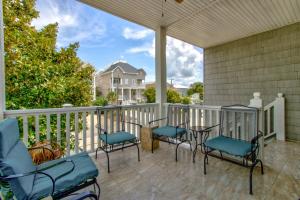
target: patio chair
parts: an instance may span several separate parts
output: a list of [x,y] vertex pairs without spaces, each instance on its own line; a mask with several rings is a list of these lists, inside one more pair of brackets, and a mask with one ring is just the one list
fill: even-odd
[[[190,146],[190,150],[192,151],[192,148],[191,143],[188,137],[189,129],[189,106],[183,105],[179,105],[174,106],[172,105],[168,105],[167,112],[167,117],[162,118],[160,119],[156,119],[149,122],[149,124],[150,128],[152,124],[165,120],[166,124],[157,128],[152,129],[152,154],[153,152],[153,148],[154,140],[158,140],[167,143],[176,145],[175,156],[176,163],[178,160],[178,149],[179,145],[185,142],[188,142]],[[179,118],[175,119],[175,117],[176,116]],[[181,118],[181,120],[177,119]]]
[[[205,156],[204,157],[204,174],[206,174],[206,166],[208,163],[208,155],[217,156],[210,153],[217,150],[220,154],[219,158],[233,162],[242,166],[250,168],[249,181],[249,193],[253,195],[252,186],[252,177],[253,171],[256,165],[260,163],[261,167],[261,174],[263,174],[263,165],[262,161],[258,158],[260,145],[259,144],[259,139],[263,136],[262,132],[258,130],[258,109],[256,108],[240,105],[234,105],[230,106],[223,106],[221,109],[219,135],[215,137],[207,139],[204,143]],[[234,129],[241,132],[240,127],[236,127],[236,123],[228,122],[228,114],[233,113],[234,121],[236,120],[236,113],[243,113],[244,117],[239,120],[244,120],[244,126],[248,121],[248,129],[244,129],[243,136],[240,134],[233,134],[232,131]],[[222,153],[225,153],[231,156],[242,158],[242,162],[237,161],[230,159],[225,158]],[[245,115],[249,115],[247,119],[245,119]],[[231,128],[227,127],[231,125]]]
[[139,131],[141,130],[142,125],[133,122],[125,121],[125,113],[123,112],[122,111],[121,107],[117,107],[118,112],[117,113],[117,117],[121,118],[121,130],[117,130],[116,132],[108,133],[108,131],[102,128],[101,127],[101,112],[104,110],[100,108],[97,109],[98,131],[98,137],[99,145],[97,149],[96,150],[96,160],[97,158],[97,154],[100,149],[105,152],[107,159],[107,163],[108,173],[110,173],[110,166],[109,153],[110,153],[121,150],[123,151],[126,148],[133,147],[131,146],[136,146],[137,148],[138,157],[138,161],[140,161],[140,156],[139,145],[138,147],[139,142],[138,138],[133,134],[125,130],[125,124],[131,124],[135,126],[137,126]]
[[59,199],[67,196],[77,191],[90,185],[96,185],[98,189],[98,199],[100,195],[100,188],[97,182],[96,178],[98,175],[98,170],[93,162],[90,158],[87,153],[82,153],[56,160],[49,161],[39,165],[34,165],[25,145],[19,138],[20,137],[19,133],[18,120],[10,118],[12,119],[6,119],[0,122],[0,180],[8,183],[13,193],[18,200],[33,199],[40,199],[51,195],[53,199]]

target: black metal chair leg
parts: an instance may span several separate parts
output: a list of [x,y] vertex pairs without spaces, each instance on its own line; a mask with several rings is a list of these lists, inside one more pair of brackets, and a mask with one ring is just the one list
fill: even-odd
[[262,161],[259,159],[256,161],[260,162],[261,168],[261,174],[264,174],[264,170]]
[[249,179],[249,194],[252,195],[253,195],[252,184],[252,177],[253,171],[255,167],[258,162],[256,160],[251,166],[250,170]]
[[98,195],[97,196],[98,200],[100,199],[101,190],[99,184],[98,185],[97,180],[95,180],[95,183],[98,189]]
[[154,142],[154,138],[152,136],[152,152],[153,154]]
[[140,163],[140,152],[139,147],[137,142],[136,145],[138,152],[138,160]]
[[175,159],[177,163],[178,159],[178,154],[177,156],[178,152],[177,154],[178,148],[181,143],[180,143],[176,145],[176,152]]
[[105,152],[107,157],[107,161],[108,169],[108,173],[110,173],[110,164],[108,152]]
[[190,143],[190,151],[192,151],[192,145],[190,141],[188,140],[189,145]]
[[[208,162],[207,163],[208,159],[207,152],[204,147],[204,152],[205,150],[204,154],[205,152],[204,161],[204,175],[206,175],[206,165]],[[206,162],[206,160],[207,160],[207,161]]]
[[99,148],[100,147],[97,147],[95,157],[95,159],[97,159],[97,155]]

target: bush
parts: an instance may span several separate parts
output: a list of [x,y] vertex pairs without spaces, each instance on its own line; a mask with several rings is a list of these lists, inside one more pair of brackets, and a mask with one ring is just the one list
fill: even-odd
[[190,104],[191,102],[191,101],[190,97],[182,97],[181,102],[183,104]]
[[95,101],[93,101],[93,105],[96,106],[104,106],[108,105],[108,100],[104,97],[97,97]]

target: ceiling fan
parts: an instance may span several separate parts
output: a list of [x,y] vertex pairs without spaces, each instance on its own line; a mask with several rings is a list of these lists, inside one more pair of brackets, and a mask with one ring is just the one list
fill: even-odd
[[[164,17],[164,3],[168,2],[166,1],[168,0],[162,0],[162,15],[160,16]],[[185,0],[175,0],[175,2],[179,3],[179,4],[183,2]]]
[[182,0],[174,0],[178,3],[182,3],[184,1]]

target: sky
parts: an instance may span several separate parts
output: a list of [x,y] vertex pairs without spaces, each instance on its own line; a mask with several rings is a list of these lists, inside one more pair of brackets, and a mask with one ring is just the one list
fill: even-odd
[[[155,39],[155,35],[154,31],[112,15],[84,4],[75,0],[37,0],[36,5],[36,9],[40,12],[39,17],[32,22],[32,25],[39,29],[48,24],[57,22],[59,27],[56,48],[66,47],[69,43],[79,42],[78,56],[85,62],[92,64],[98,71],[104,70],[111,64],[120,60],[125,61],[137,68],[142,68],[147,72],[146,82],[150,82],[155,80],[155,62],[154,58],[155,52],[154,43]],[[191,84],[197,81],[203,81],[203,51],[202,49],[173,38],[167,36],[167,49],[166,53],[167,59],[167,73],[168,83],[172,78],[173,84],[177,87],[187,87]]]

